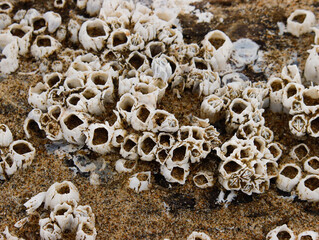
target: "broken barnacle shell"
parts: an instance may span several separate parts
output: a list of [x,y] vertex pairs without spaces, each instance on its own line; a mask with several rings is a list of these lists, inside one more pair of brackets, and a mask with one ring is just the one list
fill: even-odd
[[45,209],[54,209],[55,207],[56,206],[65,202],[72,201],[78,202],[79,200],[79,194],[78,190],[74,184],[72,182],[68,181],[64,181],[60,183],[57,182],[50,186],[50,187],[47,191],[45,198],[45,206],[44,204]]
[[102,50],[109,35],[110,28],[108,26],[105,22],[99,19],[96,19],[92,20],[88,20],[82,24],[82,25],[79,32],[79,40],[80,42],[86,50],[92,50],[97,51]]
[[31,19],[31,25],[33,28],[33,34],[37,35],[40,34],[44,33],[45,29],[46,31],[47,26],[47,22],[45,18],[41,15],[40,15],[38,16],[37,16]]
[[319,114],[317,114],[315,115],[309,119],[308,123],[307,132],[310,136],[315,137],[319,137]]
[[77,231],[76,234],[76,240],[84,240],[82,239],[91,240],[95,240],[97,235],[97,232],[95,227],[93,223],[88,221],[80,221],[78,225]]
[[136,98],[131,94],[129,93],[125,93],[127,94],[122,95],[120,99],[117,103],[116,107],[122,118],[124,118],[129,125],[131,122],[134,107],[136,106],[137,102]]
[[18,47],[20,56],[21,55],[25,55],[29,52],[29,48],[32,34],[32,27],[15,23],[9,26],[9,31],[10,35],[17,39]]
[[52,37],[48,35],[38,35],[31,47],[31,52],[33,56],[37,59],[41,59],[41,58],[50,56],[51,55],[55,52],[61,47],[61,43],[60,43],[55,39]]
[[269,180],[273,178],[276,178],[278,175],[278,164],[275,162],[271,160],[265,159],[260,160],[262,161],[266,169],[267,175],[267,176],[269,179]]
[[58,225],[53,221],[49,218],[44,218],[39,220],[40,231],[40,235],[41,239],[47,240],[60,239],[62,238],[62,231]]
[[34,196],[29,200],[25,203],[24,204],[24,205],[27,209],[27,213],[30,214],[34,213],[41,205],[44,201],[45,200],[46,192],[41,192]]
[[100,123],[95,123],[90,125],[88,129],[87,135],[86,144],[89,148],[95,152],[102,154],[106,154],[106,153],[110,152],[112,146],[111,143],[113,135],[113,129],[110,127],[108,122],[106,121],[104,124]]
[[164,110],[156,109],[150,113],[150,121],[148,126],[148,130],[151,131],[155,132],[155,133],[159,131],[168,132],[174,132],[178,131],[179,127],[179,125],[178,121],[175,117],[174,114],[172,114]]
[[8,126],[4,124],[0,124],[0,147],[5,147],[9,146],[12,142],[13,141],[13,137],[11,132]]
[[268,233],[266,236],[266,239],[269,240],[278,240],[280,239],[279,236],[285,236],[285,238],[291,240],[295,240],[295,236],[293,232],[290,228],[289,229],[285,223],[284,225],[280,226],[277,227],[269,232]]
[[69,40],[73,43],[77,43],[79,39],[78,37],[78,33],[80,30],[81,26],[76,20],[72,19],[70,19],[68,25],[67,29],[69,34],[70,34],[70,36]]
[[284,80],[285,84],[290,83],[294,83],[301,84],[301,77],[299,71],[299,69],[297,65],[286,65],[288,66],[284,66],[281,73],[281,78]]
[[0,30],[2,30],[9,26],[12,22],[10,16],[9,16],[6,14],[1,13],[0,16]]
[[298,95],[304,90],[304,88],[302,84],[298,84],[293,82],[289,83],[288,83],[283,90],[282,99],[283,108],[284,112],[289,113],[291,108],[292,108],[292,104],[294,100],[298,99]]
[[52,11],[47,11],[43,16],[47,23],[47,28],[49,33],[54,33],[60,26],[62,22],[62,18],[61,18],[60,14],[56,13]]
[[[51,212],[50,215],[51,220],[56,223],[57,223],[60,228],[62,232],[64,232],[68,230],[72,232],[75,229],[78,224],[78,220],[79,219],[75,218],[73,211],[74,211],[73,206],[68,204],[67,202],[64,202],[60,204],[57,204]],[[77,203],[75,202],[74,202],[75,204]]]
[[126,93],[130,92],[131,88],[136,84],[139,83],[139,78],[138,73],[136,70],[132,70],[128,71],[129,70],[124,70],[123,74],[119,77],[119,80],[118,93],[120,97]]
[[309,55],[307,59],[305,64],[304,75],[306,79],[308,82],[312,82],[316,84],[319,84],[319,76],[318,65],[319,55],[318,57],[319,49],[319,45],[314,45],[312,49],[310,50],[308,50]]
[[202,232],[197,232],[195,231],[191,233],[187,238],[187,240],[211,240],[211,238],[206,234]]
[[287,192],[291,192],[292,190],[298,183],[301,178],[301,171],[300,167],[293,163],[287,163],[289,164],[285,164],[280,168],[276,182],[276,186],[281,190]]
[[295,115],[289,122],[289,128],[292,134],[298,137],[301,137],[305,135],[307,131],[308,121],[304,114],[299,114],[301,115]]
[[32,144],[24,140],[19,140],[12,142],[9,147],[9,152],[11,157],[14,162],[16,162],[18,168],[22,167],[25,168],[31,164],[35,156],[35,149],[32,145]]
[[306,160],[305,161],[303,167],[304,165],[304,170],[308,172],[308,173],[315,174],[319,174],[319,158],[316,156],[312,156],[314,157],[311,157]]
[[123,142],[125,137],[126,137],[127,133],[128,132],[124,129],[120,128],[121,129],[115,129],[113,133],[112,140],[112,146],[115,147],[120,147],[122,142]]
[[115,166],[116,171],[120,173],[125,172],[132,172],[136,167],[137,163],[138,162],[134,160],[120,159],[116,161]]
[[137,149],[139,155],[141,160],[147,161],[151,161],[155,159],[155,155],[157,151],[158,145],[158,141],[157,137],[154,133],[150,132],[143,132],[143,135],[139,137]]
[[117,29],[114,31],[112,31],[108,39],[107,46],[109,50],[114,51],[123,51],[129,48],[130,43],[131,39],[131,35],[130,31],[124,28],[119,28],[121,29]]
[[48,88],[44,83],[40,82],[38,82],[34,87],[30,87],[29,90],[28,102],[33,108],[37,108],[41,110],[46,110],[47,106],[47,102]]
[[40,119],[42,115],[42,111],[39,109],[34,108],[31,112],[30,111],[24,122],[24,131],[26,135],[27,138],[30,138],[32,132],[37,133],[39,133],[42,129],[41,122],[40,124]]
[[122,157],[131,160],[137,160],[139,155],[138,154],[138,144],[139,136],[136,134],[130,134],[126,136],[121,144],[120,153]]
[[[81,206],[83,205],[78,205],[80,206],[76,206],[74,210],[74,213],[79,222],[81,222],[85,221],[89,222],[93,224],[95,224],[95,216],[93,212],[91,207],[87,205]],[[74,202],[73,200],[72,202]]]
[[165,163],[161,165],[161,174],[165,177],[166,181],[174,183],[185,184],[187,176],[189,175],[189,163],[181,164],[183,165],[167,164]]
[[214,180],[213,173],[208,171],[198,171],[193,178],[193,181],[196,186],[200,188],[205,188],[212,187],[214,183]]
[[282,112],[283,107],[282,104],[282,98],[284,86],[283,80],[280,78],[272,77],[272,78],[268,80],[267,85],[269,87],[270,91],[269,95],[270,97],[270,110],[273,112]]
[[210,95],[204,98],[203,102],[201,104],[201,117],[206,118],[206,117],[209,118],[210,123],[214,123],[218,121],[222,116],[222,110],[224,106],[224,102],[223,99],[222,99],[216,95],[212,94],[214,95]]
[[[153,59],[154,58],[158,59],[160,58],[155,58],[161,54],[165,53],[165,44],[163,42],[157,41],[152,41],[148,43],[145,48],[145,53],[148,57]],[[152,65],[153,67],[153,62]]]
[[319,238],[319,234],[317,232],[313,231],[305,231],[301,232],[298,236],[298,240],[308,239],[311,240],[315,240]]
[[101,115],[104,111],[105,110],[103,102],[101,101],[102,97],[102,92],[96,88],[90,87],[86,87],[84,91],[79,94],[84,98],[82,98],[84,103],[86,106],[86,108],[90,114],[97,115]]
[[318,202],[319,200],[319,176],[317,175],[307,175],[307,176],[303,178],[300,180],[296,190],[298,195],[299,199],[304,200],[311,202]]
[[87,114],[79,112],[73,111],[66,111],[63,115],[59,121],[62,129],[64,139],[70,143],[80,145],[84,144],[86,139],[85,132],[87,131],[88,125],[89,116]]
[[8,14],[13,10],[13,6],[11,2],[9,1],[4,1],[0,3],[0,13],[4,13]]
[[252,64],[257,59],[258,55],[258,53],[259,45],[250,39],[246,38],[242,38],[233,43],[232,61],[236,64],[236,69],[241,70],[243,70],[247,64]]
[[310,11],[301,9],[297,9],[288,17],[287,22],[287,32],[288,32],[297,37],[298,37],[303,34],[309,32],[311,32],[311,28],[315,23],[315,15]]
[[309,155],[310,154],[310,150],[308,146],[306,144],[302,143],[293,147],[289,153],[289,156],[293,159],[301,162],[302,161],[306,159]]
[[129,182],[129,188],[130,188],[136,191],[134,192],[140,193],[138,192],[149,190],[149,189],[151,186],[150,179],[151,181],[151,172],[149,171],[146,172],[141,172],[137,173],[130,177]]

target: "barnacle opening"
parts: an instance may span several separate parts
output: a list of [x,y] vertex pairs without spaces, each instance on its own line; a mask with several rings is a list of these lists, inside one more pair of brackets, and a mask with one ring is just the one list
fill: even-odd
[[161,134],[159,137],[159,142],[162,146],[169,147],[170,145],[170,135],[166,134]]
[[270,85],[272,92],[276,92],[282,89],[283,88],[283,84],[281,80],[277,79],[279,80],[274,80]]
[[234,161],[230,161],[226,163],[226,165],[225,163],[223,167],[228,174],[233,173],[238,171],[243,167],[241,166],[237,163]]
[[108,140],[108,133],[107,129],[104,128],[104,127],[101,127],[94,129],[94,132],[92,141],[93,145],[98,145],[106,143]]
[[45,19],[41,17],[39,18],[33,22],[33,26],[34,30],[38,30],[44,27],[45,27],[46,23]]
[[47,37],[43,36],[41,38],[40,36],[37,40],[37,45],[40,47],[50,47],[51,45],[51,39]]
[[277,158],[281,153],[279,147],[276,145],[270,145],[272,146],[268,146],[270,147],[268,148],[270,152],[273,156],[275,158]]
[[313,240],[313,237],[309,235],[303,235],[305,236],[301,236],[300,239],[301,240]]
[[279,231],[281,232],[277,233],[277,236],[278,240],[287,240],[291,239],[291,236],[289,232],[285,231]]
[[142,105],[137,111],[137,117],[141,122],[145,123],[148,118],[150,114],[150,112],[147,108],[146,106]]
[[56,186],[56,192],[59,194],[66,194],[70,193],[70,188],[68,184],[66,183],[62,183],[64,184],[60,184]]
[[273,162],[268,162],[266,163],[267,175],[270,176],[276,176],[277,174],[278,173],[276,164]]
[[297,90],[295,85],[291,85],[291,87],[290,85],[287,91],[287,97],[289,98],[297,94]]
[[45,136],[45,131],[41,130],[40,129],[38,123],[32,119],[31,118],[28,122],[26,127],[27,131],[33,135],[38,136],[36,137],[44,138]]
[[56,215],[63,215],[69,210],[67,208],[63,207],[61,208],[60,209],[56,211]]
[[297,22],[301,24],[303,23],[307,15],[305,14],[299,14],[295,16],[294,16],[292,20],[293,21]]
[[224,45],[225,41],[226,40],[222,37],[216,36],[217,35],[212,35],[208,40],[215,49],[217,50],[222,46]]
[[6,164],[7,163],[9,167],[13,167],[12,166],[14,162],[11,156],[9,155],[8,154],[6,158],[5,159]]
[[185,145],[181,145],[183,146],[180,146],[174,149],[173,152],[172,161],[175,162],[183,161],[186,155],[187,147]]
[[204,185],[208,183],[208,181],[205,175],[203,174],[198,174],[200,175],[196,175],[194,178],[194,181],[197,185],[202,186],[200,185]]
[[68,129],[71,130],[72,130],[77,127],[83,124],[84,123],[79,117],[74,114],[70,114],[69,116],[64,119],[64,122]]
[[288,178],[293,179],[296,177],[299,172],[299,171],[296,167],[290,166],[285,166],[283,170],[279,173],[282,175]]
[[319,159],[317,158],[313,158],[308,161],[309,166],[315,170],[319,169]]
[[95,93],[93,89],[87,89],[81,94],[88,100],[93,98],[98,94]]
[[165,149],[161,149],[163,150],[158,151],[157,156],[158,160],[162,163],[164,163],[166,158],[167,158],[168,154],[166,150]]
[[227,146],[226,149],[225,156],[228,157],[230,156],[237,147],[238,146],[234,145],[231,144]]
[[80,72],[84,72],[89,70],[88,66],[84,63],[78,62],[74,62],[76,63],[72,64],[72,66],[74,69],[75,70]]
[[80,101],[80,97],[76,96],[71,96],[68,100],[68,102],[72,105],[76,106],[79,101]]
[[2,3],[1,5],[0,3],[0,9],[3,10],[8,10],[10,7],[10,5],[6,3]]
[[306,179],[304,183],[306,187],[310,189],[312,191],[313,191],[319,188],[319,180],[318,176],[313,176],[309,177],[307,180]]
[[132,110],[132,108],[135,102],[133,98],[126,98],[124,101],[120,102],[119,108],[120,108],[127,112],[131,112]]
[[93,37],[98,37],[105,36],[106,34],[106,33],[102,24],[97,22],[93,22],[95,23],[89,23],[87,26],[87,33],[90,37],[95,38]]
[[72,79],[68,79],[66,83],[66,84],[69,89],[73,89],[82,87],[83,86],[82,81],[81,79],[73,78]]
[[58,74],[54,74],[54,75],[50,77],[47,81],[47,83],[50,88],[57,84],[61,80]]
[[194,63],[195,63],[195,67],[198,69],[203,70],[207,70],[208,68],[207,64],[203,61],[195,60]]
[[17,153],[21,155],[31,152],[32,150],[29,146],[28,144],[24,143],[18,143],[13,146],[13,150]]
[[139,69],[143,64],[145,59],[139,54],[135,52],[131,58],[130,57],[129,62],[135,69]]
[[124,144],[123,146],[124,150],[128,152],[132,150],[136,145],[136,144],[133,140],[129,139],[127,139],[127,140]]
[[150,49],[151,57],[154,57],[163,52],[164,52],[165,48],[163,44],[157,43],[151,43],[150,45]]
[[247,107],[247,105],[245,103],[241,102],[235,102],[232,107],[232,109],[235,113],[239,114],[243,112]]
[[137,174],[137,177],[139,181],[147,181],[149,179],[149,175],[145,173],[141,173]]
[[156,114],[155,112],[153,119],[154,119],[156,124],[159,126],[161,126],[163,122],[164,122],[167,117],[167,115],[159,112],[157,112]]
[[314,97],[310,96],[310,95],[312,91],[311,90],[309,91],[304,91],[303,94],[303,101],[306,106],[315,106],[319,105],[319,96]]
[[113,45],[114,47],[119,45],[127,43],[128,39],[125,33],[126,32],[116,32],[115,34],[114,32],[113,39]]
[[92,76],[92,80],[94,84],[98,86],[102,86],[105,85],[108,79],[108,75],[106,74],[96,74]]
[[61,115],[61,108],[60,106],[56,106],[50,110],[50,113],[55,120],[58,120]]
[[319,131],[319,116],[317,116],[317,117],[313,119],[309,122],[311,130],[312,130],[314,134],[317,134]]
[[294,149],[294,151],[296,155],[299,160],[303,159],[308,153],[308,149],[305,147],[306,146],[302,144],[300,145]]
[[184,180],[184,176],[185,172],[184,169],[176,166],[175,168],[174,166],[171,172],[171,176],[175,179],[179,181],[183,181]]
[[141,144],[141,148],[143,152],[147,155],[148,154],[153,150],[156,145],[156,141],[155,143],[154,141],[151,137],[147,137],[146,140],[145,138]]

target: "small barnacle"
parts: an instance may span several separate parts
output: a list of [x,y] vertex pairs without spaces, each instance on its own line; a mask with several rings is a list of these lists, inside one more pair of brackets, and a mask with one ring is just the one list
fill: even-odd
[[293,35],[297,37],[298,37],[303,34],[311,31],[311,27],[315,24],[315,15],[310,11],[301,9],[297,9],[288,17],[287,22],[287,31]]
[[279,171],[279,173],[277,179],[276,184],[279,189],[283,191],[290,192],[298,183],[301,178],[301,169],[295,164],[290,163],[292,164],[287,164],[283,165]]
[[149,171],[147,172],[140,172],[133,175],[129,180],[129,187],[134,190],[138,193],[142,191],[150,190],[149,189],[151,185],[150,181],[151,179],[151,172]]

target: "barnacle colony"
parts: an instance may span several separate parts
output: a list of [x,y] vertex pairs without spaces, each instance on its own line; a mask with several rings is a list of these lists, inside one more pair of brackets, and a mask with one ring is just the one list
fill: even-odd
[[[267,125],[263,113],[269,110],[275,113],[285,113],[290,115],[289,128],[292,134],[301,141],[305,136],[319,137],[318,118],[318,50],[316,44],[310,52],[304,71],[305,81],[297,65],[282,66],[281,74],[268,77],[267,81],[254,82],[242,73],[247,66],[257,72],[263,71],[263,52],[253,40],[242,38],[234,42],[222,31],[215,29],[208,32],[199,44],[184,42],[181,26],[177,17],[181,9],[179,5],[171,2],[159,7],[161,1],[154,1],[153,8],[129,1],[89,1],[76,1],[77,8],[85,12],[90,18],[71,13],[69,22],[64,22],[57,10],[65,7],[66,1],[53,1],[57,11],[40,12],[34,9],[22,10],[10,15],[10,4],[1,19],[0,47],[3,55],[0,64],[0,71],[6,74],[16,71],[22,58],[31,54],[36,61],[42,62],[38,71],[43,80],[30,87],[28,101],[34,110],[29,112],[23,127],[27,137],[32,138],[34,132],[43,132],[47,138],[56,143],[68,143],[104,156],[115,153],[122,156],[114,163],[116,171],[132,173],[127,186],[139,193],[152,188],[152,171],[134,172],[141,162],[154,162],[159,173],[170,183],[184,184],[192,178],[195,186],[202,188],[217,186],[222,189],[217,202],[230,202],[239,190],[247,195],[264,193],[274,182],[279,190],[295,193],[302,201],[319,202],[318,159],[305,143],[297,145],[290,151],[291,160],[282,159],[286,147],[275,141],[275,134]],[[84,222],[79,221],[77,203],[79,196],[70,183],[65,183],[73,195],[70,201],[56,193],[54,186],[26,204],[30,213],[44,202],[46,208],[51,210],[50,217],[39,221],[41,239],[60,239],[66,230],[76,231],[77,239],[95,239],[94,216],[89,210]],[[182,98],[185,91],[202,100],[197,113],[183,118],[161,107],[170,90],[177,99]],[[316,32],[314,14],[309,11],[297,10],[288,18],[286,31],[297,37],[312,30]],[[5,170],[8,176],[19,167],[30,166],[35,150],[26,142],[19,141],[9,147],[9,153],[15,160],[14,164]],[[14,150],[23,143],[30,151],[21,156]],[[189,238],[210,239],[206,234],[194,232]],[[8,146],[11,139],[4,128],[4,137],[0,142]],[[206,169],[204,160],[215,161],[215,169]],[[80,49],[65,48],[65,43],[77,45]],[[84,227],[91,229],[91,236],[85,236]],[[300,14],[305,17],[303,23],[295,20]],[[225,128],[224,138],[220,138],[219,129]],[[232,192],[224,201],[224,190]],[[55,58],[53,63],[46,62],[46,58]],[[217,156],[214,160],[210,157],[214,151]],[[58,214],[62,208],[64,214]]]

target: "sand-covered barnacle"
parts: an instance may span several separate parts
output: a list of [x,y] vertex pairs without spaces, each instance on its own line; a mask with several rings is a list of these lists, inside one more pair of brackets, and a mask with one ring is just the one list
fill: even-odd
[[37,59],[42,59],[40,58],[46,57],[53,54],[55,52],[61,47],[61,45],[57,40],[52,37],[48,35],[38,35],[31,47],[31,52],[33,56]]
[[41,239],[47,240],[60,239],[62,238],[62,231],[58,225],[53,221],[49,218],[44,218],[39,220],[40,230],[40,235]]
[[83,47],[88,50],[92,50],[96,51],[101,50],[104,46],[107,39],[109,35],[110,30],[107,24],[103,21],[99,19],[96,19],[92,20],[88,20],[82,24],[82,25],[79,32],[79,40]]
[[211,240],[211,238],[206,234],[202,232],[197,232],[196,231],[192,232],[188,237],[187,240]]
[[1,147],[5,147],[9,146],[12,142],[13,141],[13,137],[11,132],[8,126],[4,124],[0,124],[0,145]]
[[95,240],[97,235],[97,232],[95,227],[93,223],[88,221],[84,221],[86,220],[79,222],[76,234],[76,240]]
[[24,140],[19,140],[12,142],[9,147],[9,152],[13,161],[14,161],[17,163],[17,167],[21,167],[25,168],[31,164],[35,156],[35,149],[32,145],[32,144]]
[[214,180],[213,173],[209,171],[198,171],[193,178],[193,181],[196,186],[200,188],[205,188],[212,187],[214,183]]
[[144,191],[149,190],[149,189],[151,185],[150,181],[151,179],[151,172],[149,171],[145,172],[140,172],[133,175],[129,180],[129,187],[134,190],[138,193],[142,191]]
[[298,194],[298,197],[302,200],[306,200],[310,202],[318,202],[319,200],[319,176],[317,175],[307,175],[307,176],[301,179],[298,185],[296,190]]
[[290,228],[289,229],[285,223],[284,225],[280,226],[277,227],[269,232],[268,233],[266,237],[267,240],[278,240],[282,239],[282,235],[283,237],[284,235],[285,239],[291,240],[295,240],[296,239],[294,234],[292,230]]
[[109,126],[108,122],[103,123],[105,124],[100,123],[96,123],[92,124],[89,126],[87,136],[86,143],[89,148],[98,153],[103,154],[108,153],[111,149],[112,146],[111,143],[113,135],[113,129]]
[[290,192],[298,183],[301,178],[301,170],[299,166],[293,163],[287,163],[289,164],[285,164],[280,168],[278,176],[276,182],[277,187],[281,190],[283,191]]
[[45,206],[43,206],[47,209],[48,208],[53,209],[58,205],[68,201],[74,200],[76,202],[80,201],[79,200],[79,194],[78,190],[74,184],[72,182],[68,181],[64,181],[60,183],[57,182],[50,186],[50,187],[47,191],[47,193],[45,199]]
[[304,114],[299,114],[301,115],[295,115],[289,122],[289,128],[292,134],[293,134],[298,137],[301,137],[305,135],[307,131],[308,123],[308,121]]
[[137,160],[139,156],[138,153],[138,144],[139,136],[136,134],[130,134],[126,136],[121,144],[120,153],[122,157],[128,159],[133,160]]
[[311,27],[315,24],[315,15],[310,11],[301,9],[297,9],[288,17],[287,22],[287,31],[293,35],[297,37],[298,37],[303,34],[311,31]]

